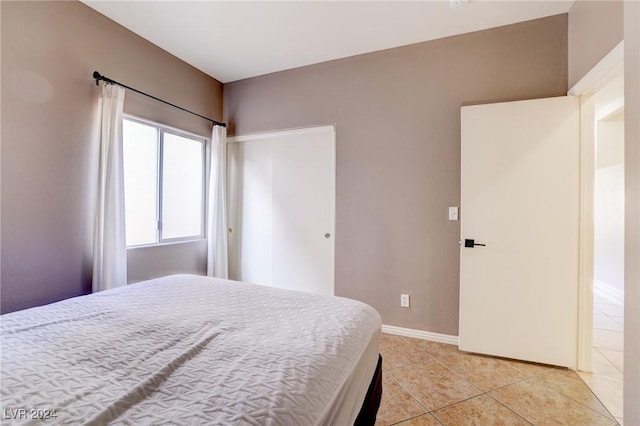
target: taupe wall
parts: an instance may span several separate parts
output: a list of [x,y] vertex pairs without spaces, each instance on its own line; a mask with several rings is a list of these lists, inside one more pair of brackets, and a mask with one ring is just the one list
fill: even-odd
[[569,89],[574,85],[608,53],[623,40],[623,1],[617,0],[594,1],[590,0],[576,0],[569,12],[568,36],[569,50]]
[[[448,206],[459,206],[460,198],[460,107],[465,104],[564,95],[567,90],[567,15],[560,15],[500,28],[353,57],[231,83],[224,86],[224,117],[230,124],[230,134],[245,134],[255,132],[336,123],[337,129],[336,294],[365,301],[378,310],[387,324],[453,335],[458,334],[459,223],[447,221]],[[399,307],[400,293],[410,293],[413,307],[405,309]]]
[[640,254],[640,119],[640,47],[640,1],[626,1],[624,5],[625,75],[625,215],[625,326],[624,357],[624,423],[630,425],[640,425]]
[[[93,211],[97,165],[98,132],[97,107],[99,91],[90,77],[93,70],[215,119],[222,119],[222,85],[218,82],[78,2],[6,2],[1,3],[1,106],[2,112],[1,209],[1,310],[5,312],[50,302],[90,291]],[[205,135],[210,135],[210,126],[204,121],[128,92],[124,111]],[[206,255],[199,244],[190,247],[196,258],[176,267],[176,271],[201,272],[201,261]],[[130,267],[135,275],[139,269],[135,263],[141,255],[139,251]],[[162,263],[143,256],[144,265]]]
[[207,271],[207,240],[203,239],[201,240],[179,243],[136,248],[129,249],[127,253],[128,267],[128,279],[129,283],[133,283],[161,276],[178,273],[194,273],[205,275]]

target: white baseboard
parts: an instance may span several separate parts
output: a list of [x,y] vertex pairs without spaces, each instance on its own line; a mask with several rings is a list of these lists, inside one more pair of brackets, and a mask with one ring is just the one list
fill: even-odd
[[456,336],[436,333],[419,330],[388,325],[382,324],[382,332],[385,333],[414,338],[431,341],[442,343],[455,345],[457,346],[460,338]]

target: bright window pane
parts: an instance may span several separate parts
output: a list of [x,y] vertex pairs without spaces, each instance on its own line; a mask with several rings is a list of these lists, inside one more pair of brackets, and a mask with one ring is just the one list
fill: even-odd
[[157,242],[157,231],[158,139],[158,134],[156,128],[128,120],[123,120],[123,127],[125,194],[126,238],[127,246],[146,244]]
[[164,133],[162,205],[162,239],[197,236],[202,234],[203,190],[203,142],[171,134]]

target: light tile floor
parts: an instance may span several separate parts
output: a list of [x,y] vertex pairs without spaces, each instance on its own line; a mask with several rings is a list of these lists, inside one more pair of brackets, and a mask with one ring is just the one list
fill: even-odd
[[383,395],[376,425],[388,425],[399,424],[404,426],[441,425],[512,425],[549,424],[584,425],[617,425],[616,420],[578,375],[572,370],[461,352],[456,346],[386,334],[382,334],[380,349],[383,359]]
[[624,326],[623,314],[624,306],[623,298],[614,292],[609,291],[606,286],[596,280],[594,284],[594,320],[592,365],[593,373],[577,372],[580,376],[615,417],[619,423],[623,425],[623,348]]

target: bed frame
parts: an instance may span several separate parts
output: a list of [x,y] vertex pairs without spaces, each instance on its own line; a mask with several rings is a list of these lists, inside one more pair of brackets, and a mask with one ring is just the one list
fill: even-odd
[[377,365],[371,382],[365,397],[365,400],[358,415],[354,424],[356,426],[371,426],[375,424],[378,410],[381,402],[382,390],[382,358],[379,354]]

